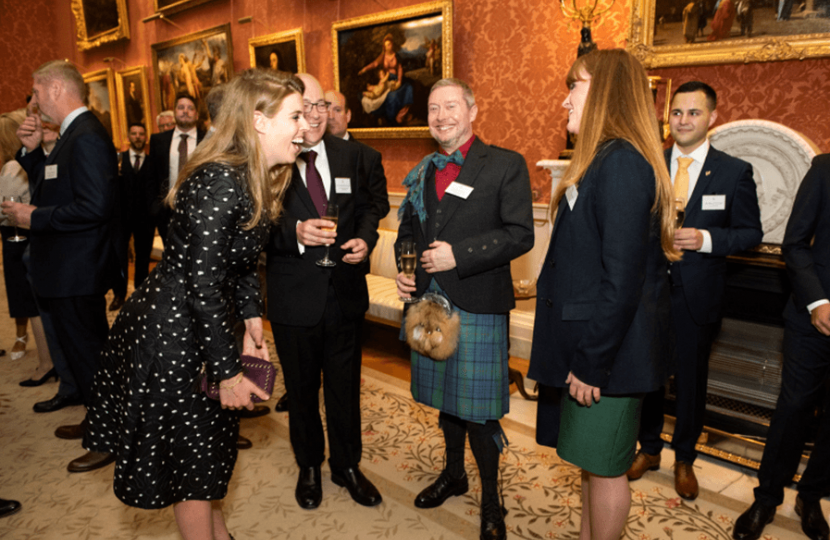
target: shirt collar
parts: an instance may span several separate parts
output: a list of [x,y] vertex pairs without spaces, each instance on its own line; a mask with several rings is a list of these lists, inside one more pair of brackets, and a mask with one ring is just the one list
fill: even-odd
[[71,123],[79,116],[89,110],[85,105],[74,110],[66,116],[60,126],[59,134],[62,136]]
[[[473,143],[476,137],[474,133],[463,145],[458,148],[464,158],[466,159],[467,154]],[[439,149],[439,152],[445,155],[450,155],[442,149]]]
[[315,146],[303,149],[302,152],[305,153],[312,151],[316,151],[318,155],[325,154],[326,154],[323,139],[321,139]]
[[180,138],[181,135],[186,135],[189,137],[195,137],[196,135],[196,129],[195,127],[188,131],[187,132],[180,130],[178,126],[174,128],[173,139]]
[[683,154],[678,147],[676,143],[673,145],[671,158],[673,162],[679,157],[687,157],[691,158],[696,162],[702,164],[704,163],[709,151],[710,144],[707,138],[701,145],[689,154]]

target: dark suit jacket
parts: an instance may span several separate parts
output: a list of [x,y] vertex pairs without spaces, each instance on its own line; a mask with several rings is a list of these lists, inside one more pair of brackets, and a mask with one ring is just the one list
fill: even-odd
[[[339,247],[354,237],[363,239],[371,252],[378,239],[376,215],[371,211],[366,183],[360,180],[363,156],[359,146],[327,134],[323,138],[328,159],[332,183],[328,200],[339,205],[339,218],[335,243],[329,247],[330,258],[337,263],[333,268],[321,268],[314,263],[324,256],[325,246],[307,247],[300,255],[295,228],[299,222],[320,217],[296,166],[284,199],[283,212],[267,246],[268,317],[271,323],[307,327],[315,326],[321,319],[326,306],[329,283],[334,286],[340,307],[346,317],[356,319],[362,317],[368,308],[368,293],[365,277],[360,266],[343,262],[342,257],[346,252]],[[351,194],[336,193],[335,178],[349,178]]]
[[627,142],[613,139],[602,148],[578,185],[578,195],[572,210],[564,196],[559,205],[551,241],[537,286],[537,302],[529,377],[551,387],[563,387],[570,371],[580,380],[612,395],[639,393],[657,390],[668,378],[673,344],[667,262],[661,247],[659,222],[651,212],[655,196],[654,168]]
[[510,262],[532,248],[534,239],[531,189],[525,159],[519,153],[485,144],[477,137],[472,144],[456,181],[473,188],[467,200],[447,193],[438,204],[435,192],[434,167],[430,165],[424,192],[425,201],[430,196],[434,198],[435,211],[429,212],[427,222],[422,223],[410,204],[406,204],[399,228],[396,249],[402,240],[414,240],[419,257],[435,239],[451,244],[457,267],[449,271],[427,274],[418,262],[416,273],[416,296],[422,295],[433,277],[458,308],[474,313],[508,313],[515,305],[510,267]]
[[[157,216],[163,213],[163,201],[170,189],[169,176],[169,156],[174,130],[170,130],[152,135],[149,142],[149,153],[147,161],[141,172],[144,177],[144,182],[148,198],[147,205],[152,215]],[[197,145],[202,141],[205,135],[205,131],[197,130]]]
[[806,307],[815,301],[829,298],[830,292],[830,154],[823,154],[815,157],[799,188],[787,226],[782,246],[782,250],[793,291],[791,304],[785,312],[786,317],[809,317]]
[[[30,245],[30,273],[36,293],[45,298],[59,298],[102,294],[126,278],[127,252],[121,239],[122,227],[119,209],[122,195],[117,178],[117,153],[107,132],[92,112],[84,112],[69,125],[47,158],[41,148],[16,158],[34,181],[31,204],[37,207],[31,216]],[[46,179],[46,167],[57,166],[57,178]]]
[[122,206],[125,223],[130,224],[135,217],[148,213],[147,201],[148,197],[144,183],[145,178],[144,174],[148,167],[147,159],[147,155],[142,153],[141,158],[142,162],[141,167],[138,172],[135,171],[129,150],[121,152],[120,160],[121,162],[119,180],[124,194]]
[[[748,163],[711,147],[693,192],[686,206],[684,227],[708,230],[712,238],[712,253],[701,253],[693,251],[684,251],[682,260],[671,265],[672,279],[682,283],[684,296],[693,319],[699,325],[715,323],[721,318],[727,270],[726,257],[755,246],[761,242],[763,234],[752,166]],[[725,195],[725,207],[721,210],[702,210],[703,195]],[[670,169],[671,148],[665,151],[667,165]]]

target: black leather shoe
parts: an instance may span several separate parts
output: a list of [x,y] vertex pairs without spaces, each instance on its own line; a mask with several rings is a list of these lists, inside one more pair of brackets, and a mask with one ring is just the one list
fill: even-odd
[[287,412],[289,407],[289,402],[287,393],[285,393],[277,402],[274,407],[274,410],[278,412]]
[[72,473],[92,471],[106,466],[114,462],[116,458],[114,454],[90,451],[84,455],[70,462],[67,468],[68,471]]
[[322,498],[322,491],[320,466],[304,467],[300,466],[299,476],[295,492],[295,497],[300,507],[308,510],[315,509],[320,505]]
[[244,408],[237,412],[240,418],[253,418],[260,417],[266,415],[270,413],[270,408],[267,406],[257,405],[251,410]]
[[8,516],[13,514],[19,511],[22,505],[17,501],[11,500],[6,500],[0,499],[0,518]]
[[338,471],[332,470],[331,479],[336,485],[347,488],[353,500],[359,504],[370,507],[378,505],[382,502],[382,497],[376,488],[363,474],[358,467],[351,467],[346,469]]
[[58,382],[58,376],[56,371],[53,366],[42,378],[36,380],[31,378],[20,382],[19,385],[22,387],[35,387],[40,386],[46,382],[51,378],[53,378]]
[[812,540],[827,540],[830,535],[830,527],[825,519],[821,508],[820,501],[805,501],[799,495],[796,500],[795,511],[801,518],[803,532]]
[[80,405],[83,403],[80,395],[64,396],[59,394],[49,400],[36,403],[33,407],[34,412],[39,413],[44,413],[56,411],[69,406]]
[[87,429],[87,422],[86,417],[80,424],[76,425],[61,426],[56,429],[55,434],[56,437],[63,439],[71,440],[82,439]]
[[735,540],[757,540],[761,535],[765,526],[773,521],[775,514],[776,506],[768,506],[755,501],[750,508],[746,511],[736,520],[732,535]]
[[445,470],[440,475],[437,480],[419,493],[414,502],[415,506],[419,508],[434,508],[440,506],[451,496],[459,496],[465,494],[468,490],[468,481],[466,475],[459,479],[455,479]]
[[251,440],[240,435],[239,435],[236,443],[237,449],[242,450],[250,449],[253,445]]
[[487,503],[482,506],[481,513],[481,527],[480,540],[506,540],[506,526],[504,521],[504,517],[506,513],[504,509],[498,501]]

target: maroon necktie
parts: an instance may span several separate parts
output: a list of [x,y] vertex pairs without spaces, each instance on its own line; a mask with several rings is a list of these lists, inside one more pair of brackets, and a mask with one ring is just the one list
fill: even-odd
[[141,158],[139,154],[136,154],[134,164],[134,171],[137,172],[139,171],[140,167],[140,162]]
[[188,135],[186,134],[181,134],[181,138],[178,149],[179,154],[178,171],[180,172],[186,162],[188,155],[188,147],[187,143]]
[[316,158],[318,154],[314,151],[310,151],[299,155],[307,161],[306,174],[306,178],[307,188],[320,217],[325,216],[327,205],[327,199],[325,190],[321,176],[315,164]]

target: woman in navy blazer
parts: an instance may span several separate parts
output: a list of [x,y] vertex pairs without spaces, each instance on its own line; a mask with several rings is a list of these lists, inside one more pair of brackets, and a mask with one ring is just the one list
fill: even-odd
[[552,238],[539,281],[534,336],[529,376],[541,384],[536,440],[557,448],[560,457],[583,468],[581,538],[619,539],[631,505],[626,473],[634,454],[642,395],[661,386],[670,372],[666,363],[672,343],[667,263],[680,257],[673,245],[674,213],[670,178],[663,157],[653,103],[645,71],[637,60],[623,50],[595,51],[576,60],[567,77],[570,93],[563,105],[569,111],[568,130],[579,135],[572,161],[551,202],[558,207]]

